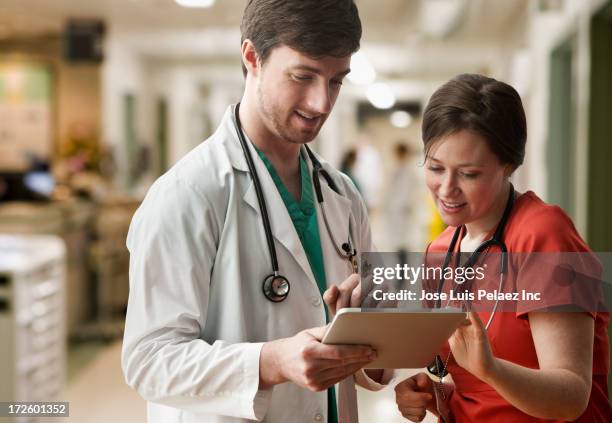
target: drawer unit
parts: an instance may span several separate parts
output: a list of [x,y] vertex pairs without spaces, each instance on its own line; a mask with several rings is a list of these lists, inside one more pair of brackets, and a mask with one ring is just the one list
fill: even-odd
[[[65,247],[61,238],[55,236],[31,235],[0,235],[0,335],[2,339],[0,346],[0,401],[50,401],[61,400],[59,396],[64,386],[66,361],[65,269]],[[14,421],[36,421],[36,419],[19,418]]]

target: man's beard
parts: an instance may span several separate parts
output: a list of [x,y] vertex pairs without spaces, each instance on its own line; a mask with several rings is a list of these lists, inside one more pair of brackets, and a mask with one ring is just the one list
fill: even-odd
[[[290,143],[302,145],[312,141],[318,134],[320,127],[317,131],[310,133],[304,133],[296,129],[292,129],[289,124],[283,125],[281,121],[282,112],[273,105],[267,103],[266,98],[263,94],[263,91],[260,84],[257,90],[257,95],[261,113],[265,121],[264,124],[270,124],[271,128],[268,129],[282,139]],[[288,117],[290,121],[292,116]],[[294,113],[292,110],[290,113]]]

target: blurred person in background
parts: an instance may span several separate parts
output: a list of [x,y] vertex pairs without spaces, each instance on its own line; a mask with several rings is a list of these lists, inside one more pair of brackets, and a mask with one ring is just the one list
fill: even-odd
[[420,242],[425,229],[424,222],[420,222],[417,215],[422,207],[422,200],[413,188],[419,181],[417,173],[417,165],[414,159],[414,155],[409,145],[401,141],[394,145],[393,150],[394,154],[395,166],[391,174],[387,185],[385,197],[382,204],[382,210],[385,217],[386,237],[390,250],[399,253],[399,263],[406,263],[407,253],[419,251]]
[[354,173],[354,169],[357,159],[357,151],[354,149],[349,149],[344,155],[342,159],[340,167],[340,171],[349,177],[351,181],[355,184],[356,187],[359,191],[359,185],[355,178]]
[[[130,252],[130,291],[121,365],[128,383],[148,401],[148,422],[234,422],[264,419],[269,422],[357,421],[355,389],[351,375],[376,357],[370,346],[331,346],[320,343],[329,315],[320,296],[328,286],[343,282],[355,287],[358,252],[373,251],[365,206],[353,183],[306,147],[316,136],[332,110],[349,67],[351,55],[360,47],[361,23],[353,0],[250,0],[243,14],[241,55],[246,83],[241,103],[229,107],[216,133],[186,156],[153,184],[132,222],[127,241]],[[337,409],[334,386],[341,381]],[[315,202],[321,192],[325,203]]]
[[[607,333],[608,314],[587,310],[583,312],[562,312],[563,306],[571,305],[572,299],[559,294],[554,300],[555,307],[543,310],[541,303],[521,308],[515,312],[469,312],[469,322],[457,329],[439,355],[440,361],[432,377],[440,382],[433,382],[429,375],[420,373],[396,385],[396,400],[400,412],[410,421],[421,421],[428,410],[447,422],[479,422],[483,421],[524,422],[557,421],[610,422],[612,415],[608,398],[609,347]],[[510,85],[479,75],[464,74],[450,80],[433,94],[425,111],[422,128],[424,146],[426,183],[445,223],[450,226],[427,248],[427,253],[474,252],[485,241],[491,239],[505,220],[501,236],[509,252],[544,252],[548,253],[577,252],[589,254],[589,247],[577,232],[571,220],[561,208],[544,203],[534,192],[515,193],[509,178],[523,162],[527,135],[525,114],[519,94]],[[522,283],[554,285],[554,280],[536,281],[530,279]],[[494,246],[485,251],[498,251],[500,247]]]
[[353,177],[358,181],[360,191],[369,210],[375,210],[380,205],[381,199],[381,194],[383,183],[382,179],[383,171],[382,160],[379,152],[370,140],[368,134],[362,133],[357,137],[356,148],[355,146],[357,156],[356,161],[352,169]]

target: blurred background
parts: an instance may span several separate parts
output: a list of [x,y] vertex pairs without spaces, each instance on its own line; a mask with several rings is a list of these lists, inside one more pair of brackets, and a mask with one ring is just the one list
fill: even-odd
[[[239,25],[246,0],[2,0],[0,7],[0,331],[0,401],[70,400],[71,422],[145,421],[145,403],[124,385],[119,362],[121,336],[128,291],[128,254],[124,242],[131,217],[152,182],[186,153],[213,133],[228,105],[239,101],[243,88],[239,51]],[[353,57],[350,74],[332,113],[313,147],[354,179],[368,204],[376,245],[383,251],[419,251],[444,228],[424,188],[420,130],[421,114],[429,97],[438,86],[458,73],[477,72],[511,83],[521,94],[528,117],[527,160],[512,179],[519,192],[531,189],[546,200],[564,207],[594,251],[612,251],[612,230],[607,221],[612,200],[610,161],[612,154],[612,1],[600,0],[358,0],[364,30],[361,51]],[[392,388],[380,395],[359,391],[361,421],[403,421],[395,406]]]

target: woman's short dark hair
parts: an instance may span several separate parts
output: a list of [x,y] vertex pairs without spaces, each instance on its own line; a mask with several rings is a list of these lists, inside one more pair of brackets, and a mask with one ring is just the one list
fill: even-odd
[[434,141],[462,130],[470,130],[482,136],[502,163],[512,165],[515,169],[523,163],[527,133],[526,117],[520,96],[513,87],[503,82],[477,74],[462,74],[452,79],[440,87],[432,96],[424,112],[422,127],[422,136],[426,155]]
[[[327,56],[338,57],[347,57],[359,49],[362,31],[361,24],[357,8],[353,0],[249,0],[243,14],[241,26],[241,42],[247,39],[252,41],[262,63],[264,63],[273,48],[280,45],[286,45],[302,53],[314,58]],[[246,69],[243,64],[243,72],[246,76]]]

